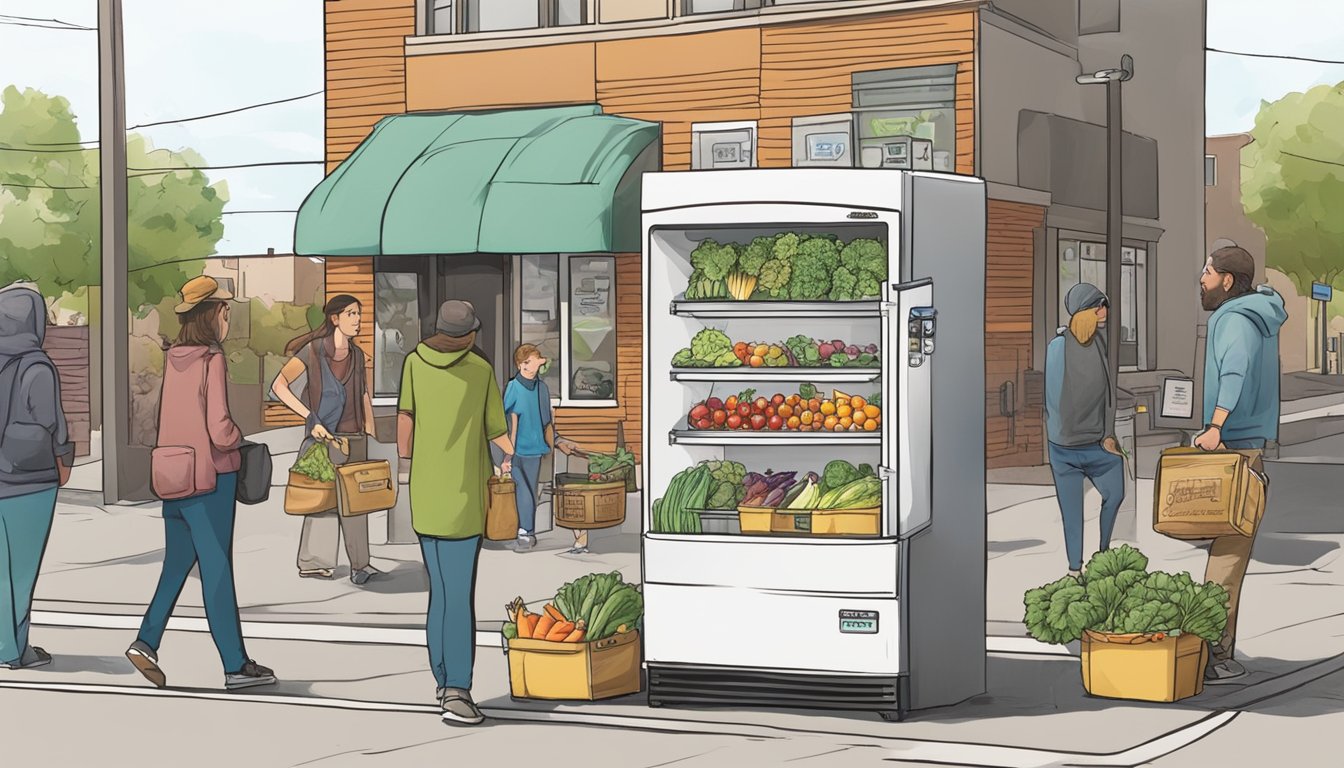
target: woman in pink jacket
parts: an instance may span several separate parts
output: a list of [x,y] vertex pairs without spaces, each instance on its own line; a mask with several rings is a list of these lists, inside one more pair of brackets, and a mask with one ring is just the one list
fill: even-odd
[[[127,649],[126,656],[147,679],[162,689],[167,678],[158,665],[157,651],[175,604],[193,566],[198,565],[204,606],[210,631],[224,666],[226,687],[230,690],[275,683],[273,671],[248,658],[243,645],[232,567],[232,544],[235,516],[235,500],[241,432],[229,413],[227,398],[227,362],[219,343],[228,335],[231,295],[219,289],[216,280],[205,276],[192,279],[181,290],[183,302],[175,308],[182,328],[166,355],[159,419],[158,445],[193,449],[195,473],[169,480],[187,483],[196,491],[190,496],[165,500],[161,509],[165,527],[164,563],[157,589],[145,615],[136,641]],[[155,466],[156,482],[162,469]]]

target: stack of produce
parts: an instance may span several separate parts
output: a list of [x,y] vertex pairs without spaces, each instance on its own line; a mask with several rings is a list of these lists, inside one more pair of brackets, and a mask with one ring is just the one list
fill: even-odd
[[822,401],[815,387],[803,384],[798,394],[787,396],[777,393],[768,399],[763,396],[757,397],[754,390],[747,390],[724,401],[715,396],[695,405],[688,414],[688,427],[696,430],[799,431],[803,432],[822,431],[840,432],[855,431],[877,432],[881,425],[880,395],[868,399],[835,391],[832,399]]
[[633,471],[636,465],[634,455],[627,449],[619,446],[613,454],[597,453],[588,454],[589,474],[589,479],[595,481],[602,481],[607,479],[615,473],[623,471]]
[[701,527],[698,510],[706,509],[711,493],[717,492],[719,485],[706,461],[676,474],[669,484],[665,495],[652,504],[652,531],[660,533],[701,533]]
[[797,472],[782,472],[776,473],[769,470],[763,475],[753,472],[747,474],[743,481],[746,490],[741,506],[776,508],[782,506],[792,490],[799,485],[795,479]]
[[637,588],[624,582],[620,573],[615,571],[608,574],[589,574],[565,585],[557,592],[553,602],[546,604],[541,614],[528,612],[520,596],[507,607],[510,621],[504,625],[503,634],[508,639],[522,638],[574,643],[600,640],[635,629],[642,615],[643,600]]
[[706,465],[717,485],[711,489],[704,509],[713,510],[735,510],[742,502],[747,492],[744,482],[747,472],[743,464],[732,461],[709,461]]
[[872,466],[865,463],[857,467],[843,460],[835,460],[828,463],[820,477],[810,472],[801,490],[783,503],[780,507],[795,510],[830,510],[869,509],[880,506],[882,498],[882,486]]
[[723,332],[713,329],[703,329],[693,337],[691,347],[677,352],[672,361],[672,366],[679,368],[731,367],[741,366],[743,361],[734,353],[732,341]]
[[703,240],[690,254],[692,272],[685,294],[686,300],[715,300],[730,297],[737,300],[849,301],[880,297],[882,283],[888,278],[886,248],[877,240],[860,238],[843,245],[835,235],[784,234],[756,237],[748,244],[721,244],[711,239]]
[[323,443],[313,443],[299,458],[290,470],[318,482],[327,483],[335,483],[335,468],[330,458],[327,446]]
[[794,364],[806,367],[830,366],[835,367],[880,367],[879,348],[876,344],[869,344],[863,347],[853,344],[846,345],[842,340],[822,341],[799,335],[788,339],[785,343],[791,358],[798,361]]

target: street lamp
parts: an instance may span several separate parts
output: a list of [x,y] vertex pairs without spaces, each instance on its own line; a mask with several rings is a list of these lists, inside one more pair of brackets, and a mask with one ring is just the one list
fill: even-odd
[[1079,85],[1105,85],[1107,96],[1107,211],[1106,234],[1106,291],[1111,300],[1108,316],[1106,341],[1113,400],[1118,403],[1118,386],[1122,291],[1120,284],[1121,276],[1122,228],[1123,223],[1121,146],[1122,142],[1122,122],[1121,83],[1133,78],[1133,58],[1125,53],[1119,69],[1107,69],[1075,77]]

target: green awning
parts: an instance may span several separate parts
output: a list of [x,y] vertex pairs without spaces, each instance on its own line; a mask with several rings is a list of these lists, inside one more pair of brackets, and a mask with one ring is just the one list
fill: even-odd
[[472,113],[413,113],[384,118],[358,148],[313,190],[302,205],[296,220],[295,252],[311,256],[398,255],[470,253],[632,252],[639,250],[639,179],[627,174],[638,157],[659,138],[658,124],[601,114],[600,105],[579,106]]

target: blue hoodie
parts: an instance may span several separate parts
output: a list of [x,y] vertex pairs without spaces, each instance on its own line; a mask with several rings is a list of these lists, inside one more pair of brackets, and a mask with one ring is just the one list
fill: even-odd
[[1277,439],[1280,414],[1280,375],[1278,334],[1288,315],[1282,297],[1267,286],[1260,286],[1255,292],[1226,301],[1213,313],[1208,325],[1204,387],[1204,421],[1210,423],[1216,408],[1227,409],[1229,415],[1220,433],[1224,440]]

